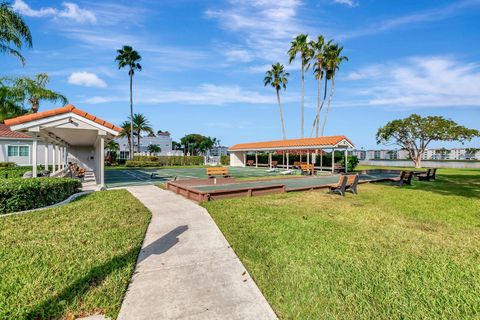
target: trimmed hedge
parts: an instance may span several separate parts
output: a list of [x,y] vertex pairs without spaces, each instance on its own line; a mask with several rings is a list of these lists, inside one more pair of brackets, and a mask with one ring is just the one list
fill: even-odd
[[[24,173],[29,172],[27,171],[32,171],[32,166],[16,166],[14,167],[0,167],[0,179],[22,178]],[[38,171],[44,170],[44,165],[40,165],[36,167]],[[52,166],[50,165],[48,170],[52,170]]]
[[10,179],[2,181],[0,185],[0,214],[15,212],[44,207],[50,205],[60,202],[66,199],[71,195],[80,191],[81,183],[79,180],[67,178],[31,178],[29,179]]
[[133,160],[128,160],[125,165],[128,167],[147,167],[170,166],[187,166],[204,165],[204,156],[135,156]]
[[14,162],[0,162],[0,168],[9,168],[16,167],[16,163]]

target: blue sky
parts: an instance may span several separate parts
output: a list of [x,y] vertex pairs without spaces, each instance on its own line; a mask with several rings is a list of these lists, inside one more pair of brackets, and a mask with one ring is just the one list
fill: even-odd
[[[2,74],[25,75],[46,72],[52,77],[51,88],[64,93],[75,106],[117,124],[126,119],[129,113],[128,78],[127,70],[118,70],[114,61],[117,49],[124,45],[132,45],[142,56],[143,71],[136,73],[134,81],[134,109],[148,117],[155,129],[169,130],[176,140],[188,133],[199,133],[219,138],[224,145],[250,141],[282,139],[275,93],[272,88],[262,86],[264,74],[271,64],[278,61],[285,64],[291,75],[287,89],[282,95],[287,134],[287,139],[300,137],[300,75],[298,62],[288,66],[287,52],[291,38],[300,33],[307,33],[312,37],[322,34],[341,43],[350,61],[343,64],[337,76],[335,93],[325,135],[345,134],[360,148],[377,148],[374,137],[377,129],[390,120],[406,116],[413,112],[423,115],[441,115],[473,128],[480,129],[480,0],[451,1],[297,0],[262,0],[198,1],[193,0],[131,1],[59,1],[17,0],[12,2],[17,11],[23,14],[33,33],[34,49],[22,51],[28,62],[24,68],[13,57],[1,56],[0,63]],[[306,133],[308,137],[316,105],[316,82],[309,71],[306,76]],[[480,139],[475,139],[466,146],[480,146]],[[55,107],[45,102],[40,108],[45,110]],[[450,146],[457,145],[440,143],[435,146]]]

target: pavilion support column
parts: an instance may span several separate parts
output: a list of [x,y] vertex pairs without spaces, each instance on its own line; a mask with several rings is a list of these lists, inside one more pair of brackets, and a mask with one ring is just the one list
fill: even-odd
[[60,146],[59,149],[59,170],[62,171],[64,167],[63,166],[63,147]]
[[333,147],[332,149],[331,158],[332,156],[331,162],[331,166],[332,174],[334,173],[335,157],[335,150]]
[[48,144],[49,143],[45,142],[44,149],[44,162],[45,170],[49,170],[49,164],[48,159],[49,161],[49,154],[48,156],[49,149]]
[[287,151],[286,156],[286,160],[287,170],[289,170],[289,154]]
[[323,149],[321,149],[320,156],[320,171],[323,171]]
[[37,134],[35,134],[33,135],[32,148],[32,177],[37,177],[37,167],[38,163],[37,158],[37,149],[38,141]]
[[345,162],[345,173],[349,172],[348,171],[348,152],[346,148],[344,154],[345,159],[344,164]]
[[255,155],[255,167],[258,168],[258,153],[256,150]]
[[56,145],[52,145],[52,172],[53,174],[56,173],[57,170],[56,165]]
[[103,135],[100,140],[100,155],[101,155],[99,160],[100,162],[100,181],[99,181],[102,188],[104,187],[104,162],[105,154],[104,156],[105,141]]
[[59,172],[61,170],[60,165],[60,149],[59,145],[56,145],[56,158],[57,172]]
[[244,152],[243,155],[243,167],[246,167],[247,157],[247,152]]
[[272,167],[272,154],[270,151],[268,154],[268,165],[271,170]]

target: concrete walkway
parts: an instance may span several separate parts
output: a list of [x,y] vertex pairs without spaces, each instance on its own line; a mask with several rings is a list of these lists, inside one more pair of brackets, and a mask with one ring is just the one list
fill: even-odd
[[122,305],[118,320],[167,319],[277,319],[275,314],[242,264],[206,210],[198,205],[170,192],[151,185],[127,187],[127,189],[152,212],[152,220],[148,228],[146,235],[133,277]]

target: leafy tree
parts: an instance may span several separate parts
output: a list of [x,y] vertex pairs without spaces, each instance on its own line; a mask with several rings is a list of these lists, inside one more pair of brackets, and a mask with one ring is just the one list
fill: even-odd
[[60,102],[65,106],[68,102],[67,98],[61,94],[46,87],[50,80],[49,76],[45,73],[38,74],[32,79],[28,77],[8,78],[4,78],[4,81],[12,84],[12,90],[16,96],[26,102],[30,107],[30,111],[33,113],[37,113],[40,107],[40,101],[49,101],[53,103]]
[[277,62],[276,64],[272,65],[272,69],[267,71],[264,80],[264,86],[270,85],[276,90],[277,100],[278,101],[280,117],[282,129],[282,135],[284,140],[286,139],[286,135],[284,122],[281,102],[280,97],[280,89],[286,90],[286,86],[288,82],[289,73],[284,71],[284,66]]
[[[133,111],[133,77],[136,70],[141,71],[142,67],[139,63],[142,59],[139,53],[130,46],[123,46],[122,49],[117,50],[118,55],[115,60],[118,64],[118,68],[121,69],[127,66],[129,70],[128,72],[130,80],[130,119],[133,119],[134,116]],[[133,127],[133,122],[131,122],[131,127],[130,131],[131,135],[131,140],[133,141],[134,128]],[[130,154],[132,160],[134,151],[133,149],[133,145],[131,145]]]
[[147,148],[148,152],[151,153],[157,153],[161,152],[161,149],[159,145],[157,144],[150,144]]
[[132,141],[133,141],[132,138],[133,138],[131,132],[132,125],[131,125],[130,121],[124,121],[121,125],[122,130],[119,134],[118,137],[122,138],[123,137],[127,137],[127,141],[129,146],[129,151],[133,150]]
[[174,141],[172,141],[172,148],[173,150],[177,150],[182,149],[182,147],[181,143]]
[[105,160],[107,161],[107,164],[110,164],[116,161],[118,153],[120,149],[120,147],[118,143],[116,141],[112,140],[110,142],[105,145],[105,149],[107,152],[107,156]]
[[10,4],[6,2],[2,2],[0,5],[0,52],[2,53],[11,55],[16,57],[21,61],[22,65],[25,65],[25,60],[20,51],[25,43],[30,49],[32,46],[32,37],[29,28],[20,15],[14,11]]
[[325,62],[326,70],[330,73],[331,81],[331,86],[328,104],[327,107],[322,126],[321,134],[323,137],[326,123],[329,111],[333,97],[335,86],[335,79],[336,73],[339,68],[340,64],[344,61],[348,61],[348,57],[341,55],[342,49],[343,51],[343,46],[339,46],[338,44],[329,42],[325,49]]
[[142,114],[134,114],[133,121],[133,126],[135,134],[137,138],[137,144],[138,152],[140,152],[140,148],[141,134],[143,132],[149,134],[153,133],[153,130],[147,118]]
[[289,59],[289,63],[295,60],[297,54],[300,54],[301,64],[301,77],[302,87],[301,110],[301,137],[304,138],[304,89],[305,71],[307,71],[309,67],[309,62],[312,56],[312,51],[307,42],[308,36],[307,34],[300,34],[291,42],[291,46],[288,51]]
[[184,146],[184,152],[186,153],[190,152],[191,156],[192,155],[204,154],[208,149],[209,151],[213,146],[214,142],[212,138],[208,137],[198,134],[189,134],[185,136],[180,140],[181,145]]
[[469,141],[473,138],[480,135],[480,131],[474,129],[470,129],[460,125],[453,121],[439,116],[432,116],[422,117],[416,114],[413,114],[406,118],[390,121],[383,127],[379,128],[376,135],[376,139],[378,144],[382,143],[386,144],[393,143],[401,147],[408,152],[409,156],[413,161],[416,168],[421,167],[422,156],[430,142],[435,141],[457,141],[462,142]]

